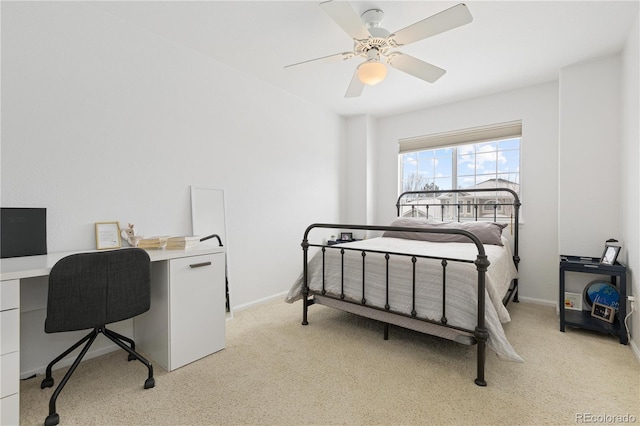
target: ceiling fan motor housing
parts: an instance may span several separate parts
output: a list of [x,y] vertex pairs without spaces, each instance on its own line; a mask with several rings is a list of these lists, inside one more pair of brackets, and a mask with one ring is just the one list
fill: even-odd
[[[379,9],[371,9],[364,12],[360,17],[371,36],[364,40],[354,40],[354,50],[357,54],[370,60],[375,59],[379,60],[381,55],[385,55],[388,49],[392,47],[387,39],[391,33],[380,26],[382,20],[384,16],[384,12]],[[373,50],[376,50],[371,54],[368,53]]]
[[380,27],[382,21],[384,17],[384,12],[379,9],[371,9],[364,12],[361,16],[362,21],[368,30],[375,27]]
[[380,55],[385,55],[388,50],[392,47],[386,38],[372,37],[366,40],[356,41],[354,44],[354,50],[356,54],[363,57],[368,57],[367,53],[374,48]]

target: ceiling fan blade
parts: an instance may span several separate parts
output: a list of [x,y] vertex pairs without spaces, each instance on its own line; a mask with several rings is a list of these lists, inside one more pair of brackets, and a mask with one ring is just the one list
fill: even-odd
[[370,33],[365,27],[361,19],[348,2],[344,1],[330,1],[332,0],[320,3],[320,6],[351,38],[361,40],[367,39],[370,37]]
[[309,63],[314,62],[321,62],[326,63],[331,62],[335,62],[339,60],[346,60],[351,58],[356,55],[352,52],[345,52],[317,58],[304,61],[288,65],[283,68],[288,68]]
[[395,52],[387,56],[388,63],[395,68],[430,83],[434,83],[436,81],[446,73],[446,70],[420,60],[414,57],[399,52]]
[[358,97],[362,94],[365,84],[361,82],[358,76],[357,71],[357,67],[345,94],[344,98]]
[[465,4],[461,3],[423,20],[413,24],[398,31],[390,36],[398,45],[406,45],[438,34],[472,22],[473,18]]

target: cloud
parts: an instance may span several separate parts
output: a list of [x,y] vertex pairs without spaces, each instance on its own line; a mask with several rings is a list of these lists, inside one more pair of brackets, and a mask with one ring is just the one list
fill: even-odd
[[[463,146],[458,149],[459,155],[458,154],[459,164],[471,171],[479,172],[488,171],[495,172],[495,164],[507,164],[508,162],[502,151],[496,152],[496,148],[494,144],[479,144],[475,151],[472,146]],[[491,165],[490,169],[487,169],[487,165]]]

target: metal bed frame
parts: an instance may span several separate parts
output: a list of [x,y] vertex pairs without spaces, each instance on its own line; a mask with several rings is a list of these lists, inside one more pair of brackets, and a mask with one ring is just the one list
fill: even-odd
[[[471,344],[477,344],[477,371],[475,382],[478,386],[486,386],[485,376],[486,345],[489,335],[485,325],[485,275],[490,263],[487,258],[483,244],[474,233],[459,229],[429,229],[408,227],[315,223],[306,228],[302,242],[303,256],[303,318],[302,325],[308,325],[308,307],[317,303],[382,321],[384,325],[384,340],[388,339],[389,324],[396,325],[449,339],[451,330],[469,337]],[[323,244],[311,244],[308,239],[311,231],[319,228],[370,231],[403,231],[424,233],[455,234],[466,236],[476,247],[478,252],[476,260],[453,259],[434,256],[419,256],[413,254],[368,250]],[[494,201],[489,203],[493,209],[493,214],[485,218],[496,222],[498,218],[497,211],[502,206],[513,206],[513,210],[509,216],[513,235],[513,259],[516,269],[519,263],[518,249],[519,241],[518,237],[520,201],[516,192],[508,188],[419,191],[409,191],[401,194],[396,203],[398,217],[402,214],[402,207],[410,207],[413,213],[423,207],[427,218],[430,210],[440,210],[440,218],[444,221],[446,212],[454,208],[456,221],[461,221],[462,208],[475,209],[471,217],[478,222],[480,207],[486,208],[488,203],[482,203],[474,196],[474,202],[461,203],[457,198],[459,194],[489,193],[494,196]],[[308,252],[310,247],[317,247],[323,252],[323,267],[325,250],[340,250],[342,262],[344,268],[344,253],[349,250],[360,251],[362,256],[362,298],[358,301],[345,298],[344,287],[340,295],[330,294],[324,290],[324,275],[322,291],[316,291],[309,288],[308,279]],[[477,271],[478,302],[477,307],[477,323],[473,330],[450,325],[447,320],[445,292],[447,263],[452,262],[474,263]],[[418,317],[415,309],[416,291],[416,263],[420,258],[441,259],[443,296],[442,303],[442,316],[439,321]],[[413,308],[411,314],[395,311],[389,305],[389,294],[394,291],[389,285],[389,267],[390,255],[410,257],[413,265],[412,284],[412,294]],[[383,253],[386,261],[387,274],[385,286],[387,303],[382,307],[369,304],[364,296],[366,287],[365,276],[367,253]],[[518,280],[514,279],[502,301],[505,306],[511,300],[518,303]],[[435,198],[449,194],[455,195],[456,203],[442,204]],[[513,198],[512,202],[497,202],[499,192]],[[419,201],[402,201],[410,196]],[[344,282],[344,269],[341,273]]]

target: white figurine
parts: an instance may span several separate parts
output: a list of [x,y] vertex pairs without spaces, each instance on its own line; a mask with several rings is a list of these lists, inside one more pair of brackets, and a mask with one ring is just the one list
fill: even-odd
[[137,247],[143,238],[142,236],[139,236],[135,234],[134,225],[132,224],[128,224],[128,228],[122,230],[121,233],[122,238],[126,240],[132,247]]

